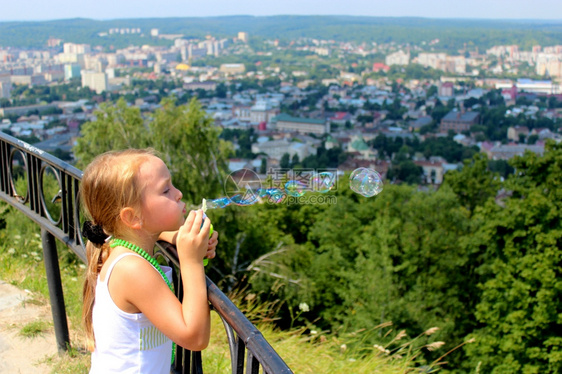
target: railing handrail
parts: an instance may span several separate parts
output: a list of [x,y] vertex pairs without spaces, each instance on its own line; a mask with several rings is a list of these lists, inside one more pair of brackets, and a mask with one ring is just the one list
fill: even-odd
[[[72,250],[83,262],[87,263],[84,240],[80,230],[79,184],[82,177],[82,171],[48,153],[0,131],[0,199],[8,203],[18,209],[41,227],[44,257],[56,337],[59,351],[67,350],[70,344],[55,238]],[[257,374],[261,365],[264,373],[273,374],[293,373],[258,330],[217,286],[207,276],[207,293],[212,309],[216,311],[223,321],[229,343],[232,363],[232,373],[239,374],[248,373]],[[172,371],[179,373],[202,373],[201,352],[190,352],[178,346],[177,358]],[[60,189],[52,201],[61,201],[60,216],[54,218],[46,205],[48,200],[43,191],[43,178],[48,167],[52,170]],[[182,290],[179,269],[179,263],[176,248],[168,243],[158,242],[158,255],[162,255],[174,270],[174,280],[177,296],[181,298]],[[15,158],[19,154],[26,172],[27,188],[25,196],[19,195],[13,179]]]

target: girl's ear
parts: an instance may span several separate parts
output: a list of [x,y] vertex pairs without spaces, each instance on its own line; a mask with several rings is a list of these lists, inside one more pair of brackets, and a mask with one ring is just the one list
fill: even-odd
[[142,218],[136,213],[135,209],[134,209],[130,207],[125,207],[127,208],[123,208],[120,212],[120,218],[123,223],[128,227],[132,229],[141,229],[142,227]]

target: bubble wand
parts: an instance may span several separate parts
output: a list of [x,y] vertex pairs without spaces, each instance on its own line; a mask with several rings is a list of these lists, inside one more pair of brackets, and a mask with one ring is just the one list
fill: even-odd
[[[201,226],[202,229],[204,222],[205,218],[207,218],[206,212],[207,208],[207,202],[205,198],[203,198],[202,201],[202,205],[201,209],[203,212],[203,218]],[[209,237],[210,239],[212,235],[214,230],[213,227],[212,222],[210,225]],[[203,261],[203,265],[207,267],[209,259],[204,257]]]

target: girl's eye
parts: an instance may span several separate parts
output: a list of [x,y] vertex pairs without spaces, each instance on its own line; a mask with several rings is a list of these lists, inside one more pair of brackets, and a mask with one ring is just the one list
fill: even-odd
[[169,193],[170,189],[168,188],[164,190],[163,193],[165,194]]

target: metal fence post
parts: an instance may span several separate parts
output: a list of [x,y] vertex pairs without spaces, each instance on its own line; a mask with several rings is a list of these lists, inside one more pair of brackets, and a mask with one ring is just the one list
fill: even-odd
[[55,237],[42,227],[41,232],[44,260],[46,271],[50,300],[56,338],[57,346],[59,353],[66,351],[70,346],[70,340],[65,308],[63,291]]

